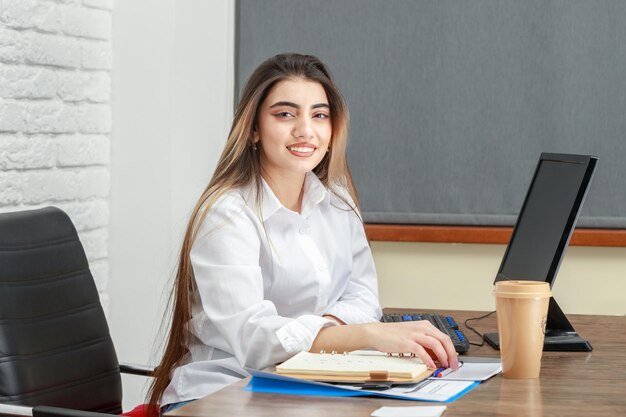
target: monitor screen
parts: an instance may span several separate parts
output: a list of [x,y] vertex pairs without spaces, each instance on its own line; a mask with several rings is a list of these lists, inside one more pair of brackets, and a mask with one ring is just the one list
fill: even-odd
[[573,230],[597,161],[594,157],[577,155],[547,154],[543,153],[540,159],[518,218],[495,281],[506,279],[546,281],[552,285]]

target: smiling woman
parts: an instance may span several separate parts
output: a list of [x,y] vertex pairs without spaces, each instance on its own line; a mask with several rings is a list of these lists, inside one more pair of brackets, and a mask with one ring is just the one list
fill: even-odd
[[284,206],[299,213],[302,204],[304,176],[318,165],[328,151],[332,133],[332,127],[327,97],[323,87],[319,83],[300,78],[294,78],[278,82],[271,91],[258,111],[257,125],[254,129],[253,140],[258,147],[262,176]]
[[164,355],[157,369],[149,400],[152,405],[161,404],[171,410],[177,404],[207,395],[247,376],[246,367],[260,369],[283,361],[301,351],[349,351],[368,347],[387,352],[413,353],[429,366],[435,367],[429,352],[444,366],[456,368],[458,364],[451,340],[428,322],[380,323],[381,310],[378,299],[376,271],[360,215],[357,196],[346,159],[348,112],[345,102],[324,64],[311,55],[281,54],[267,60],[254,71],[244,88],[235,115],[231,131],[213,177],[196,205],[186,231],[171,299],[173,305],[172,320]]

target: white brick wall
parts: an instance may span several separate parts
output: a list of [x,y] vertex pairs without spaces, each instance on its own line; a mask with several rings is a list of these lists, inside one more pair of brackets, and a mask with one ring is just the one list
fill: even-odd
[[65,210],[74,222],[86,252],[104,307],[108,311],[108,242],[110,173],[109,169],[111,122],[111,72],[112,64],[111,41],[113,0],[0,0],[0,212],[28,209],[53,205]]

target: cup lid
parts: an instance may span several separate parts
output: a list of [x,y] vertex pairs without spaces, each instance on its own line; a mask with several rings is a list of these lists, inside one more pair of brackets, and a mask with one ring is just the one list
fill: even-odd
[[522,297],[535,297],[546,298],[551,296],[551,291],[548,282],[520,280],[509,280],[507,281],[499,281],[495,283],[495,288],[494,292],[496,296],[503,297],[521,298]]

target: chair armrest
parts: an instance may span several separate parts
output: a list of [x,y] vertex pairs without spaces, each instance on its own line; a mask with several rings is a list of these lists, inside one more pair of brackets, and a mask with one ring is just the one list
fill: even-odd
[[0,403],[0,415],[5,416],[3,415],[18,416],[27,416],[29,417],[33,415],[32,412],[33,408],[28,406],[11,405]]
[[41,405],[33,407],[32,412],[33,412],[32,416],[35,417],[117,417],[116,415],[112,414],[78,410],[72,409]]
[[156,368],[152,366],[143,365],[126,363],[119,363],[120,372],[128,374],[138,375],[151,377],[155,375],[154,374]]
[[12,405],[4,404],[0,403],[0,415],[5,416],[34,417],[118,417],[115,415],[109,414],[56,407],[42,405],[33,407],[26,406]]

